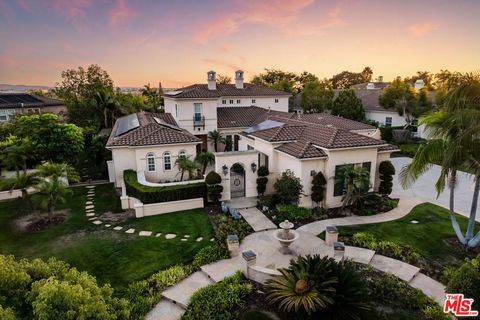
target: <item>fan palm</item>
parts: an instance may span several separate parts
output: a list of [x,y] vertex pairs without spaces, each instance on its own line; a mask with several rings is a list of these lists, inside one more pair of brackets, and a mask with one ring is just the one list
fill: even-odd
[[345,166],[336,179],[336,182],[340,182],[344,184],[345,193],[342,200],[343,202],[343,207],[350,205],[360,208],[362,205],[363,197],[367,195],[368,190],[370,187],[370,174],[365,168],[361,167],[354,167],[353,165]]
[[210,153],[211,152],[203,151],[205,152],[201,152],[196,155],[195,160],[198,163],[202,166],[202,174],[205,175],[206,169],[208,165],[216,163],[215,162],[215,158],[214,154]]
[[218,152],[218,144],[221,143],[225,143],[225,139],[221,134],[219,131],[215,130],[208,132],[208,139],[214,143],[214,148],[215,152]]
[[40,198],[40,203],[43,207],[47,209],[48,213],[49,220],[52,219],[55,208],[58,203],[63,203],[66,201],[65,197],[73,192],[60,180],[62,179],[58,178],[48,178],[43,180],[39,183],[35,187],[37,191]]
[[38,173],[44,177],[55,178],[62,178],[60,177],[68,178],[69,181],[79,181],[79,176],[75,169],[71,166],[65,163],[57,163],[47,162],[47,163],[37,166]]
[[180,172],[178,173],[181,175],[180,180],[183,181],[184,175],[187,172],[190,180],[192,178],[195,172],[198,168],[196,163],[192,161],[185,157],[179,157],[176,161],[176,165],[177,165]]
[[12,190],[17,189],[21,189],[22,199],[28,203],[30,209],[32,209],[32,205],[30,197],[28,193],[28,189],[36,185],[40,181],[39,177],[37,173],[17,173],[14,177],[6,179],[1,182],[5,185],[8,185]]
[[17,176],[19,173],[19,165],[20,163],[24,173],[26,173],[27,169],[27,160],[32,158],[31,149],[27,143],[21,142],[16,143],[7,147],[3,150],[4,155],[4,160],[8,166],[12,167],[15,169]]
[[[480,150],[479,146],[480,140],[480,80],[471,79],[471,81],[462,83],[448,92],[442,110],[430,114],[421,119],[420,123],[425,124],[432,138],[419,148],[411,163],[400,171],[400,180],[403,187],[407,187],[431,167],[433,163],[441,163],[441,173],[435,185],[438,195],[444,190],[447,183],[450,189],[449,210],[453,228],[460,242],[469,248],[477,246],[480,242],[480,232],[474,237],[473,235],[476,217],[477,206],[480,189]],[[465,169],[474,174],[475,182],[472,203],[467,231],[464,236],[456,219],[454,204],[454,196],[457,170]]]

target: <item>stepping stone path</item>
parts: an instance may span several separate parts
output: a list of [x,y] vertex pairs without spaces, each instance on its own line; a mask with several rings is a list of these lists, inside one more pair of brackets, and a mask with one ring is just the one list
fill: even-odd
[[202,241],[203,239],[203,237],[199,237],[195,240],[198,242]]
[[[95,185],[86,186],[87,190],[87,200],[85,204],[85,214],[87,218],[91,222],[96,225],[104,225],[106,229],[112,227],[110,223],[105,223],[96,216],[95,209],[94,199],[95,195]],[[138,231],[138,236],[144,237],[148,237],[152,236],[157,237],[163,236],[161,232],[155,233],[155,235],[153,231]],[[177,237],[177,235],[172,233],[165,234],[165,239],[169,240],[173,239]],[[123,232],[127,234],[135,234],[135,228],[129,228]],[[117,231],[124,230],[124,226],[116,226],[111,229]],[[182,241],[187,241],[192,236],[188,235],[183,235]],[[200,237],[195,240],[198,241],[202,241],[204,237]],[[215,240],[212,237],[211,241]]]

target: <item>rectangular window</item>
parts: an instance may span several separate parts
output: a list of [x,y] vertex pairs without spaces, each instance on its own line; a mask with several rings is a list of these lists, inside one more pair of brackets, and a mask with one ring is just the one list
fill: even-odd
[[347,166],[352,166],[352,164],[347,164],[343,165],[339,165],[335,166],[335,175],[334,192],[333,196],[340,196],[344,194],[345,190],[344,181],[341,180],[341,175],[343,172],[344,168],[349,167]]
[[228,101],[230,102],[228,103],[233,104],[234,102],[234,100],[232,99]]
[[279,101],[279,99],[275,99],[275,103],[278,103]]
[[241,100],[239,99],[237,99],[237,104],[241,104]]
[[392,125],[392,117],[386,117],[385,120],[385,126],[387,127],[391,127]]
[[256,99],[252,99],[252,103],[256,103]]
[[202,112],[202,104],[200,103],[194,103],[194,111],[195,121],[199,121],[201,120]]
[[227,102],[228,101],[224,99],[223,101],[222,99],[222,104],[226,104]]
[[175,110],[176,118],[178,118],[178,106],[179,105],[175,104]]
[[15,110],[14,109],[10,109],[8,110],[0,110],[0,121],[6,121],[10,120],[11,117],[15,114]]
[[154,157],[150,157],[147,159],[148,171],[150,172],[154,172],[155,170],[155,161]]
[[225,151],[232,151],[232,146],[233,142],[232,139],[232,135],[227,135],[225,141]]
[[233,150],[236,151],[240,150],[239,149],[239,143],[240,137],[238,135],[234,135],[234,146]]
[[170,171],[172,167],[171,162],[171,158],[170,154],[165,154],[164,157],[164,171]]
[[27,111],[28,114],[40,114],[40,109],[38,108],[28,108]]

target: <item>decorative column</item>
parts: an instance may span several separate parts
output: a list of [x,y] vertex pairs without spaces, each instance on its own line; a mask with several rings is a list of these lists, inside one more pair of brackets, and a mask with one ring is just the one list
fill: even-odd
[[343,242],[335,242],[333,243],[334,251],[334,259],[338,261],[343,261],[345,253],[345,246]]
[[227,238],[227,244],[228,250],[230,254],[230,257],[233,257],[238,256],[239,252],[239,239],[237,235],[228,235]]
[[255,252],[251,250],[246,250],[248,251],[243,251],[242,254],[243,259],[246,261],[247,266],[246,271],[247,269],[247,278],[250,278],[249,271],[249,269],[250,267],[255,265],[257,256]]
[[338,240],[338,230],[336,227],[336,226],[331,225],[326,227],[325,240],[327,246],[333,246],[335,242],[339,241]]

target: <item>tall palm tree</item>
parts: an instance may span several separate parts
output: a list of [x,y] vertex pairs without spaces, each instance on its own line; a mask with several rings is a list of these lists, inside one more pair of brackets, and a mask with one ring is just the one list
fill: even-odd
[[203,151],[205,152],[201,152],[196,155],[195,160],[198,163],[202,166],[202,174],[205,175],[206,169],[208,165],[216,163],[215,162],[215,158],[214,154],[210,153],[211,152]]
[[[105,128],[109,128],[108,119],[108,114],[110,113],[113,115],[117,107],[117,103],[112,92],[108,89],[102,88],[96,92],[95,99],[97,106],[98,109],[102,112],[103,112],[104,120],[104,124]],[[113,123],[113,118],[112,121]]]
[[43,207],[47,209],[49,221],[53,218],[53,214],[56,206],[59,203],[64,203],[66,200],[66,196],[72,193],[72,192],[61,179],[57,177],[58,178],[51,178],[45,179],[36,185],[36,189],[40,198],[40,202]]
[[17,173],[14,177],[3,180],[1,184],[8,185],[12,190],[17,189],[21,189],[22,198],[28,205],[31,210],[33,208],[32,203],[30,197],[28,193],[28,189],[34,186],[38,183],[40,179],[37,173],[27,173]]
[[183,181],[184,175],[187,172],[190,180],[192,178],[195,172],[198,168],[196,163],[184,157],[181,157],[176,160],[176,165],[177,165],[181,175],[180,180]]
[[218,152],[218,144],[221,143],[225,143],[225,139],[218,130],[213,130],[208,133],[208,139],[214,143],[214,148],[215,152]]
[[[438,195],[444,190],[447,183],[450,189],[449,209],[452,225],[459,241],[468,248],[476,247],[480,242],[480,232],[473,237],[480,186],[480,138],[480,79],[466,77],[467,81],[460,81],[460,84],[448,92],[441,110],[430,114],[421,119],[421,123],[426,125],[432,138],[419,148],[411,163],[400,172],[400,180],[403,186],[407,187],[431,167],[433,163],[441,163],[441,173],[435,185]],[[467,231],[464,236],[456,218],[454,204],[454,196],[457,170],[466,170],[474,174],[475,184]]]

